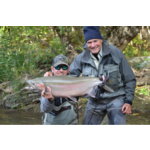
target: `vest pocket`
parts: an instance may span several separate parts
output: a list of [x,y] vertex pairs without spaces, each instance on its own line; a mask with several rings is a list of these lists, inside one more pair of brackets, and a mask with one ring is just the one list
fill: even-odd
[[107,65],[105,65],[104,68],[104,74],[105,76],[108,75],[109,79],[106,83],[106,85],[107,85],[114,89],[114,91],[117,91],[119,89],[120,81],[121,81],[120,78],[121,76],[119,72],[119,65],[109,64]]

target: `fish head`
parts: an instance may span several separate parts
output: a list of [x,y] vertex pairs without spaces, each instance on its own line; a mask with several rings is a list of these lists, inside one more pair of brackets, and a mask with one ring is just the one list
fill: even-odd
[[45,89],[45,86],[43,82],[42,81],[32,80],[28,80],[26,81],[31,87],[31,89],[35,89],[41,91]]

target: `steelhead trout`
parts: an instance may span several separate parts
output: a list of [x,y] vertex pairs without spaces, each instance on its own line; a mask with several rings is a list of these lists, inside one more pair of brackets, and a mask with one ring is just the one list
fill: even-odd
[[[52,95],[55,97],[67,97],[74,101],[77,101],[75,97],[89,96],[95,98],[95,92],[94,88],[97,86],[101,85],[103,82],[98,79],[100,78],[96,77],[78,77],[67,75],[69,76],[50,76],[37,78],[29,80],[27,80],[27,83],[31,86],[30,90],[39,90],[39,92],[47,88],[45,87],[49,86],[51,89]],[[110,92],[114,92],[112,88],[111,88],[106,85],[103,85],[105,86],[101,87]]]

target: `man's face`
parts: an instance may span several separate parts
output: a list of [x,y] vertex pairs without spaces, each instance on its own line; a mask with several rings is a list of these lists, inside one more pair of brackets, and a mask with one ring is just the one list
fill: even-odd
[[100,39],[92,39],[87,41],[87,46],[90,51],[94,54],[98,54],[101,49],[102,43],[103,41]]
[[[52,65],[51,69],[54,74],[54,76],[65,76],[69,73],[70,67],[65,66],[67,65],[60,65],[56,67],[53,67]],[[65,68],[67,67],[67,69]],[[65,69],[66,69],[66,70],[65,71]]]

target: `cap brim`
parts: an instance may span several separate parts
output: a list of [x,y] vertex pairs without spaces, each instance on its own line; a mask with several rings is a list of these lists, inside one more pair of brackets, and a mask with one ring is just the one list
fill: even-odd
[[55,64],[52,66],[56,67],[60,65],[65,65],[69,67],[69,65],[67,63],[63,62],[59,62]]

